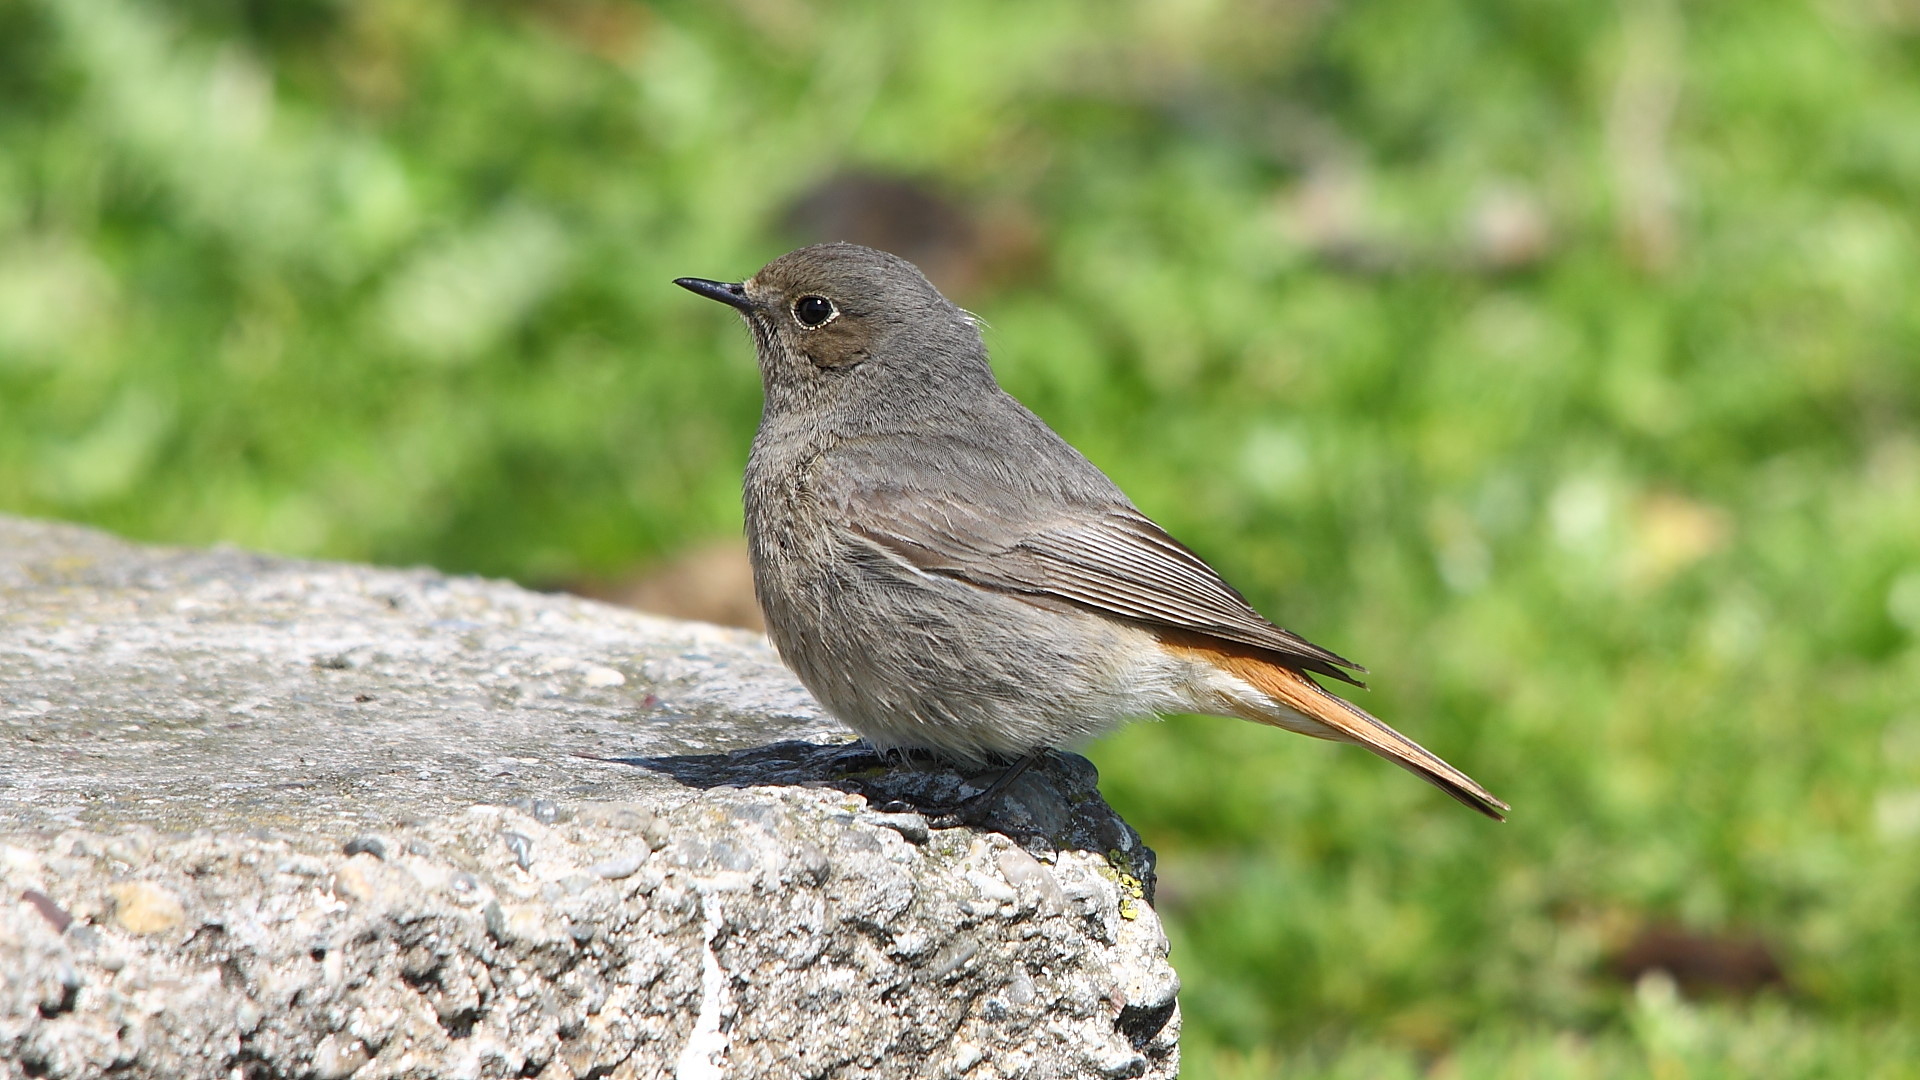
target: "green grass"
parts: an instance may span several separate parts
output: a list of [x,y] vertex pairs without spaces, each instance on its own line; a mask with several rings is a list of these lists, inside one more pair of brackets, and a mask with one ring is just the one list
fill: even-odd
[[[87,521],[143,538],[447,567],[541,582],[608,573],[738,529],[737,480],[759,404],[747,343],[731,319],[666,284],[675,275],[742,276],[790,245],[781,211],[821,177],[850,166],[935,178],[954,198],[1015,222],[1026,253],[959,300],[985,317],[1001,378],[1281,622],[1374,668],[1365,705],[1462,766],[1515,806],[1497,827],[1363,753],[1213,719],[1142,725],[1093,748],[1109,796],[1164,855],[1163,900],[1184,985],[1189,1074],[1199,1077],[1915,1076],[1920,960],[1920,313],[1920,18],[1890,2],[1344,4],[624,4],[609,0],[380,4],[30,0],[0,9],[0,510]],[[1789,986],[1754,1000],[1693,1002],[1607,976],[1607,958],[1640,926],[1759,933],[1777,948]],[[1521,239],[1485,238],[1503,214]]]

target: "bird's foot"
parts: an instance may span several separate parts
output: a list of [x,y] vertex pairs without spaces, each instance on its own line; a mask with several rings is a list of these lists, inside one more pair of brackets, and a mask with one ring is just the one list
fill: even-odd
[[930,829],[946,829],[964,827],[982,827],[989,822],[998,793],[982,792],[954,803],[938,806],[917,808],[919,812],[926,818]]
[[990,819],[994,801],[986,791],[953,802],[919,803],[900,798],[891,799],[876,808],[883,813],[908,813],[917,814],[925,818],[930,829],[946,829],[966,826],[977,827],[985,825]]
[[983,791],[950,804],[917,805],[894,799],[880,808],[883,812],[916,812],[925,816],[931,829],[984,826],[989,820],[995,804],[1008,788],[1031,768],[1046,757],[1049,751],[1041,750],[1027,755],[1007,768]]
[[831,766],[836,773],[845,775],[877,770],[886,770],[902,764],[921,765],[936,759],[928,752],[910,749],[877,750],[865,741],[847,745],[830,759]]

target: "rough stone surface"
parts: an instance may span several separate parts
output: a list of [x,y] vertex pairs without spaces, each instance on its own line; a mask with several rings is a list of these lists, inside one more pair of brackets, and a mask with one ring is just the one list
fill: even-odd
[[1151,903],[1153,856],[1099,798],[1088,763],[1066,755],[1019,782],[985,829],[937,829],[902,804],[947,801],[984,782],[930,767],[861,768],[847,752],[849,735],[821,713],[756,636],[436,573],[140,547],[73,527],[0,518],[0,1075],[48,1077],[1166,1077],[1177,1073],[1177,984]]

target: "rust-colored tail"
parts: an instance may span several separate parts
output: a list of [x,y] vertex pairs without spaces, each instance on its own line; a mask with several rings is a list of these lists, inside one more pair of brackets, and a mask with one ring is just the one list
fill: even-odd
[[1465,805],[1502,822],[1509,807],[1468,776],[1360,708],[1325,690],[1311,677],[1259,656],[1254,650],[1211,639],[1182,635],[1180,640],[1163,639],[1164,644],[1177,651],[1205,659],[1259,689],[1287,710],[1286,714],[1242,704],[1233,711],[1244,718],[1321,738],[1355,743],[1425,779]]

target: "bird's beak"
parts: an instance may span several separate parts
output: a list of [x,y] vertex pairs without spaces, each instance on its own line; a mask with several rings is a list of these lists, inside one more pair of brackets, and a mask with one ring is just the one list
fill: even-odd
[[756,305],[748,298],[743,283],[730,283],[691,277],[675,279],[674,284],[702,296],[726,304],[742,311],[750,310]]

